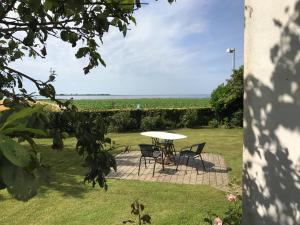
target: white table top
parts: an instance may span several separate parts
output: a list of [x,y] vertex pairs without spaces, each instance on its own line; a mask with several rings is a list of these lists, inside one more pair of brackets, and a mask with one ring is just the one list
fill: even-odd
[[149,132],[144,132],[140,133],[141,135],[150,137],[155,138],[167,140],[174,140],[186,138],[188,137],[184,135],[171,133],[158,131],[147,131]]

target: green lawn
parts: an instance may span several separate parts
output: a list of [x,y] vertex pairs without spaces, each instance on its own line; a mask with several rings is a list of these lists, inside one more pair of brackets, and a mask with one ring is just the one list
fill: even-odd
[[[38,195],[29,201],[24,203],[13,199],[4,191],[0,191],[0,202],[1,206],[0,217],[0,224],[44,224],[92,224],[115,225],[122,224],[122,220],[131,219],[130,210],[130,205],[136,198],[146,205],[146,210],[152,217],[152,224],[159,225],[180,225],[198,225],[204,224],[203,219],[207,211],[211,210],[219,215],[223,213],[227,204],[224,193],[209,186],[199,185],[185,185],[132,181],[109,180],[109,188],[106,192],[97,187],[93,188],[82,183],[84,170],[81,166],[81,159],[74,150],[75,138],[68,138],[65,142],[65,150],[57,152],[50,149],[50,141],[46,139],[38,140],[45,162],[51,166],[50,184],[42,187]],[[242,129],[179,129],[174,132],[187,135],[187,139],[179,140],[174,143],[177,148],[201,141],[207,142],[205,152],[217,152],[223,155],[227,164],[231,168],[230,177],[235,177],[241,182],[242,162]],[[138,143],[149,143],[150,139],[142,136],[137,133],[129,133],[125,134],[109,134],[118,144],[132,144],[132,149],[136,149]]]
[[74,100],[74,104],[81,110],[95,110],[118,109],[133,109],[137,108],[138,103],[141,109],[166,108],[183,108],[204,107],[208,107],[210,106],[208,98],[197,99],[189,98],[180,98],[178,99],[174,98],[148,99],[106,99],[98,100],[100,99],[94,100]]

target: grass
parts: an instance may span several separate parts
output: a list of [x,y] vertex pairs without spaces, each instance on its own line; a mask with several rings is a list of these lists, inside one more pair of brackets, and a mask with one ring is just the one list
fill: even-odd
[[166,108],[180,108],[203,107],[208,107],[210,106],[208,98],[196,99],[188,98],[184,99],[180,98],[178,99],[174,98],[148,99],[106,99],[98,100],[100,99],[94,100],[74,100],[74,104],[81,110],[95,110],[118,109],[133,109],[137,108],[138,103],[141,109]]
[[[139,199],[146,207],[145,211],[153,217],[152,224],[159,225],[198,225],[205,224],[203,220],[207,211],[211,210],[217,214],[222,214],[227,204],[224,193],[209,186],[201,185],[185,185],[134,181],[108,180],[110,189],[106,192],[97,187],[93,188],[89,185],[82,185],[84,171],[81,165],[82,159],[74,152],[75,138],[68,138],[65,142],[65,150],[57,152],[50,149],[50,139],[44,139],[38,140],[41,151],[47,164],[51,165],[50,184],[42,187],[37,196],[25,203],[14,200],[4,190],[0,191],[1,210],[0,215],[0,224],[45,224],[91,224],[120,225],[123,220],[134,219],[130,214],[130,205],[135,199]],[[232,168],[229,175],[241,181],[242,163],[242,129],[179,129],[174,132],[188,135],[188,139],[177,140],[174,145],[178,148],[194,143],[203,141],[207,141],[206,152],[217,152],[223,154],[227,165]],[[134,150],[138,143],[149,143],[150,139],[135,133],[109,134],[120,145],[130,144]]]

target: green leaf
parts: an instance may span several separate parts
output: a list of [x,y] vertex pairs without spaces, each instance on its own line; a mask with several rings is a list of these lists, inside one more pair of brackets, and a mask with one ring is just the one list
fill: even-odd
[[45,106],[37,106],[33,107],[27,107],[21,110],[10,115],[6,120],[6,121],[0,129],[0,133],[5,128],[18,120],[23,119],[35,113],[40,112],[43,110],[41,109]]
[[131,16],[129,16],[129,18],[136,26],[137,23],[135,17]]
[[45,56],[47,55],[47,51],[45,46],[43,46],[43,48],[41,50],[42,55]]
[[39,8],[41,4],[41,1],[39,0],[29,0],[29,6],[35,11],[37,11]]
[[99,60],[101,64],[105,67],[106,67],[106,64],[104,60],[100,57],[99,56]]
[[3,182],[7,187],[8,192],[14,197],[20,200],[25,201],[29,200],[31,198],[36,195],[38,186],[37,183],[35,176],[24,169],[16,166],[12,164],[8,161],[2,159],[0,165],[0,175],[2,178]]
[[80,47],[75,55],[77,58],[81,58],[85,56],[89,53],[89,48],[87,47],[82,47],[81,49]]
[[120,0],[120,8],[126,11],[133,11],[135,2],[134,0]]
[[12,163],[17,166],[21,167],[25,167],[29,166],[32,161],[32,154],[23,146],[12,139],[6,136],[1,135],[0,138],[0,150],[5,158]]
[[33,46],[34,40],[35,42],[35,37],[33,32],[28,32],[27,35],[23,40],[24,45],[27,46]]
[[69,37],[68,39],[68,32],[66,31],[62,31],[60,34],[62,40],[64,41],[68,41]]
[[52,0],[45,0],[44,7],[46,12],[47,11],[52,9],[52,8],[55,4],[56,3]]
[[47,136],[47,132],[43,131],[43,130],[31,128],[27,128],[22,126],[16,126],[18,127],[9,128],[5,129],[2,133],[5,135],[8,135],[14,133],[27,133],[34,134],[42,136]]

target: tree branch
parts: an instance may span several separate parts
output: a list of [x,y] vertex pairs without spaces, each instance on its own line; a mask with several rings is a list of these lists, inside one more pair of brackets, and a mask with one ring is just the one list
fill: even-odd
[[42,84],[46,84],[45,83],[39,80],[37,80],[23,73],[11,68],[7,66],[4,66],[4,70],[5,69],[11,72],[15,73],[20,76],[25,78],[33,82],[33,84],[34,82],[36,86],[38,86]]
[[27,47],[28,47],[38,55],[39,57],[44,58],[46,58],[38,52],[32,47],[31,46],[27,46],[23,41],[11,35],[11,38],[14,39],[22,44]]
[[1,16],[0,14],[0,20],[2,20],[6,15],[9,11],[11,11],[15,4],[16,4],[17,0],[13,0],[9,6],[7,8]]
[[[49,25],[60,25],[71,22],[75,22],[75,20],[71,19],[69,20],[58,21],[46,22],[40,22],[36,25],[42,26]],[[6,25],[24,26],[28,26],[31,24],[29,23],[25,23],[15,22],[2,20],[0,23],[2,23]]]

